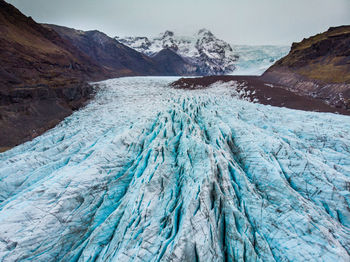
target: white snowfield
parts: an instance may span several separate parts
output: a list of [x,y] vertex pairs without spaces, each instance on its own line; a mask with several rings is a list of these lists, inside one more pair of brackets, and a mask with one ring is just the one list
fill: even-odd
[[279,261],[350,261],[350,117],[327,113],[306,112],[262,105],[238,99],[234,83],[201,90],[181,90],[168,87],[173,78],[145,78],[116,78],[98,84],[102,87],[92,102],[43,135],[0,155],[0,261]]

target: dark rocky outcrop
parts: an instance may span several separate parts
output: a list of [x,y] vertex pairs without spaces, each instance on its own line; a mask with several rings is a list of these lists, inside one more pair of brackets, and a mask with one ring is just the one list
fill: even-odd
[[331,27],[328,31],[303,40],[299,43],[293,43],[290,53],[286,56],[278,61],[265,72],[262,77],[262,80],[283,85],[295,92],[320,99],[336,107],[350,110],[350,26]]

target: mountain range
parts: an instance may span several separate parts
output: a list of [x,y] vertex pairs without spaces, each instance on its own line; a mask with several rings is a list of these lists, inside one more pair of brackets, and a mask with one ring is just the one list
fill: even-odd
[[197,68],[195,73],[201,75],[212,75],[232,73],[236,67],[235,65],[240,56],[235,52],[230,44],[218,38],[210,31],[206,29],[201,29],[191,37],[181,36],[177,36],[173,31],[166,31],[158,36],[153,38],[141,37],[124,37],[126,38],[115,37],[116,40],[134,49],[151,57],[155,56],[159,52],[165,49],[171,50],[179,55],[195,67]]
[[89,31],[85,31],[54,25],[45,24],[43,26],[54,30],[65,40],[73,45],[97,64],[115,77],[122,76],[147,75],[186,75],[186,73],[181,72],[169,67],[165,69],[161,59],[154,59],[127,46],[99,31],[95,30]]

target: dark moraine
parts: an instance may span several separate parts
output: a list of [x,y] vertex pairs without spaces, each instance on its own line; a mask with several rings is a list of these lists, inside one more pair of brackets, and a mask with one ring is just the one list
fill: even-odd
[[254,90],[256,92],[251,95],[251,99],[257,98],[261,104],[308,111],[325,112],[337,113],[346,115],[350,115],[350,112],[344,109],[330,106],[320,99],[318,99],[300,95],[291,91],[287,90],[287,87],[266,82],[261,79],[261,77],[253,76],[205,76],[207,77],[191,78],[182,78],[172,83],[173,86],[179,88],[200,88],[207,87],[219,81],[227,82],[232,81],[236,81],[239,83],[245,83],[245,88],[253,93]]

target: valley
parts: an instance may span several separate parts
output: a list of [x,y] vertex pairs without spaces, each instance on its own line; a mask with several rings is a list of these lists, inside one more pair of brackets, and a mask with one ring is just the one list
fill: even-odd
[[350,262],[350,34],[349,5],[342,0],[311,2],[302,0],[288,1],[200,1],[82,1],[0,0],[0,262],[24,261],[53,262],[99,261],[103,262],[224,261],[274,262],[280,261]]

